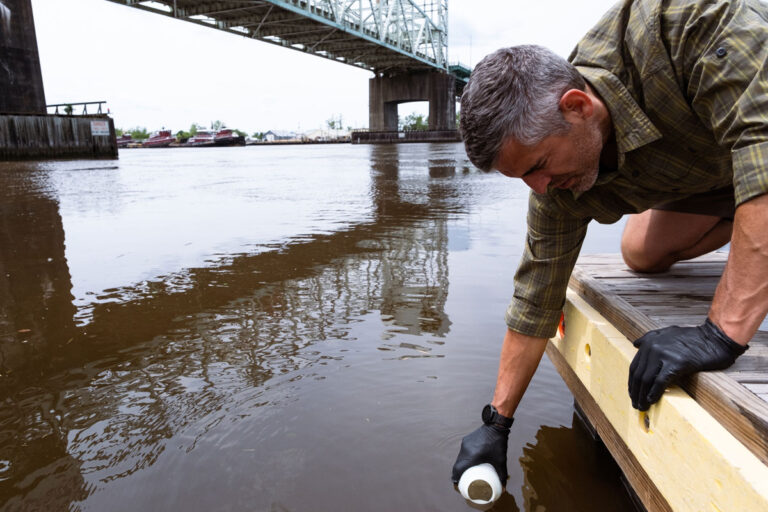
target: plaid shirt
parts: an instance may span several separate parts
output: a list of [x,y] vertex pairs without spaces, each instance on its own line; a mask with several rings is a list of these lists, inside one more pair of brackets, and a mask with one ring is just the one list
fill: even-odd
[[527,242],[515,278],[515,293],[505,317],[511,330],[532,336],[551,337],[555,333],[564,301],[566,288],[591,219],[612,224],[628,213],[637,213],[664,202],[733,185],[736,205],[768,191],[768,7],[757,0],[624,0],[615,5],[579,43],[569,59],[603,99],[611,115],[619,154],[618,171],[601,171],[594,187],[580,195],[569,190],[551,189],[545,194],[531,193],[529,201]]

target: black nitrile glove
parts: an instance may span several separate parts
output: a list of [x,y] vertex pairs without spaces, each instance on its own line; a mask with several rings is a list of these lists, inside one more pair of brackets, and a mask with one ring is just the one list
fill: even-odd
[[459,454],[452,470],[452,481],[457,484],[465,470],[473,466],[484,463],[490,463],[495,469],[504,487],[508,477],[506,462],[506,458],[508,443],[508,437],[510,429],[494,424],[485,424],[463,438]]
[[686,327],[672,326],[661,329],[650,331],[633,343],[639,349],[630,365],[629,374],[629,394],[634,408],[645,411],[660,398],[667,387],[687,375],[700,371],[724,369],[732,365],[735,361],[748,348],[735,342],[707,318],[704,324],[694,327]]

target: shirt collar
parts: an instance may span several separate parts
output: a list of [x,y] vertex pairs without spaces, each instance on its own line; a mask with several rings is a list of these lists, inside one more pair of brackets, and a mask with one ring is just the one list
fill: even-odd
[[610,113],[616,140],[618,152],[623,154],[660,139],[662,135],[642,110],[621,81],[612,73],[602,68],[582,66],[575,66],[580,73],[598,93],[603,100]]

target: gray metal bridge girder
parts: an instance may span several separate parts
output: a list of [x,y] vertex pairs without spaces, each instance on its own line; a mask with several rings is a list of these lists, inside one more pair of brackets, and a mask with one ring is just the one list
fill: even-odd
[[[221,1],[199,0],[108,0],[113,2],[177,18],[316,55],[379,73],[394,68],[401,72],[417,69],[431,69],[447,72],[447,0],[235,0]],[[323,46],[322,41],[332,33],[335,39],[344,41],[343,46]],[[375,44],[382,52],[373,55],[368,48]]]

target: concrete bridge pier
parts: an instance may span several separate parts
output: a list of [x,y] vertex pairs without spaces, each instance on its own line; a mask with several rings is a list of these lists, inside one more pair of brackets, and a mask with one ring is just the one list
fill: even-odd
[[374,131],[397,131],[398,127],[397,104],[415,101],[429,101],[429,130],[455,130],[455,77],[447,73],[437,72],[415,72],[390,76],[378,76],[371,79],[369,83],[369,130]]
[[113,121],[107,115],[47,115],[47,110],[33,16],[31,0],[0,0],[0,160],[55,158],[117,158],[117,148]]
[[46,105],[31,4],[31,0],[0,0],[0,112],[19,114],[46,114]]

